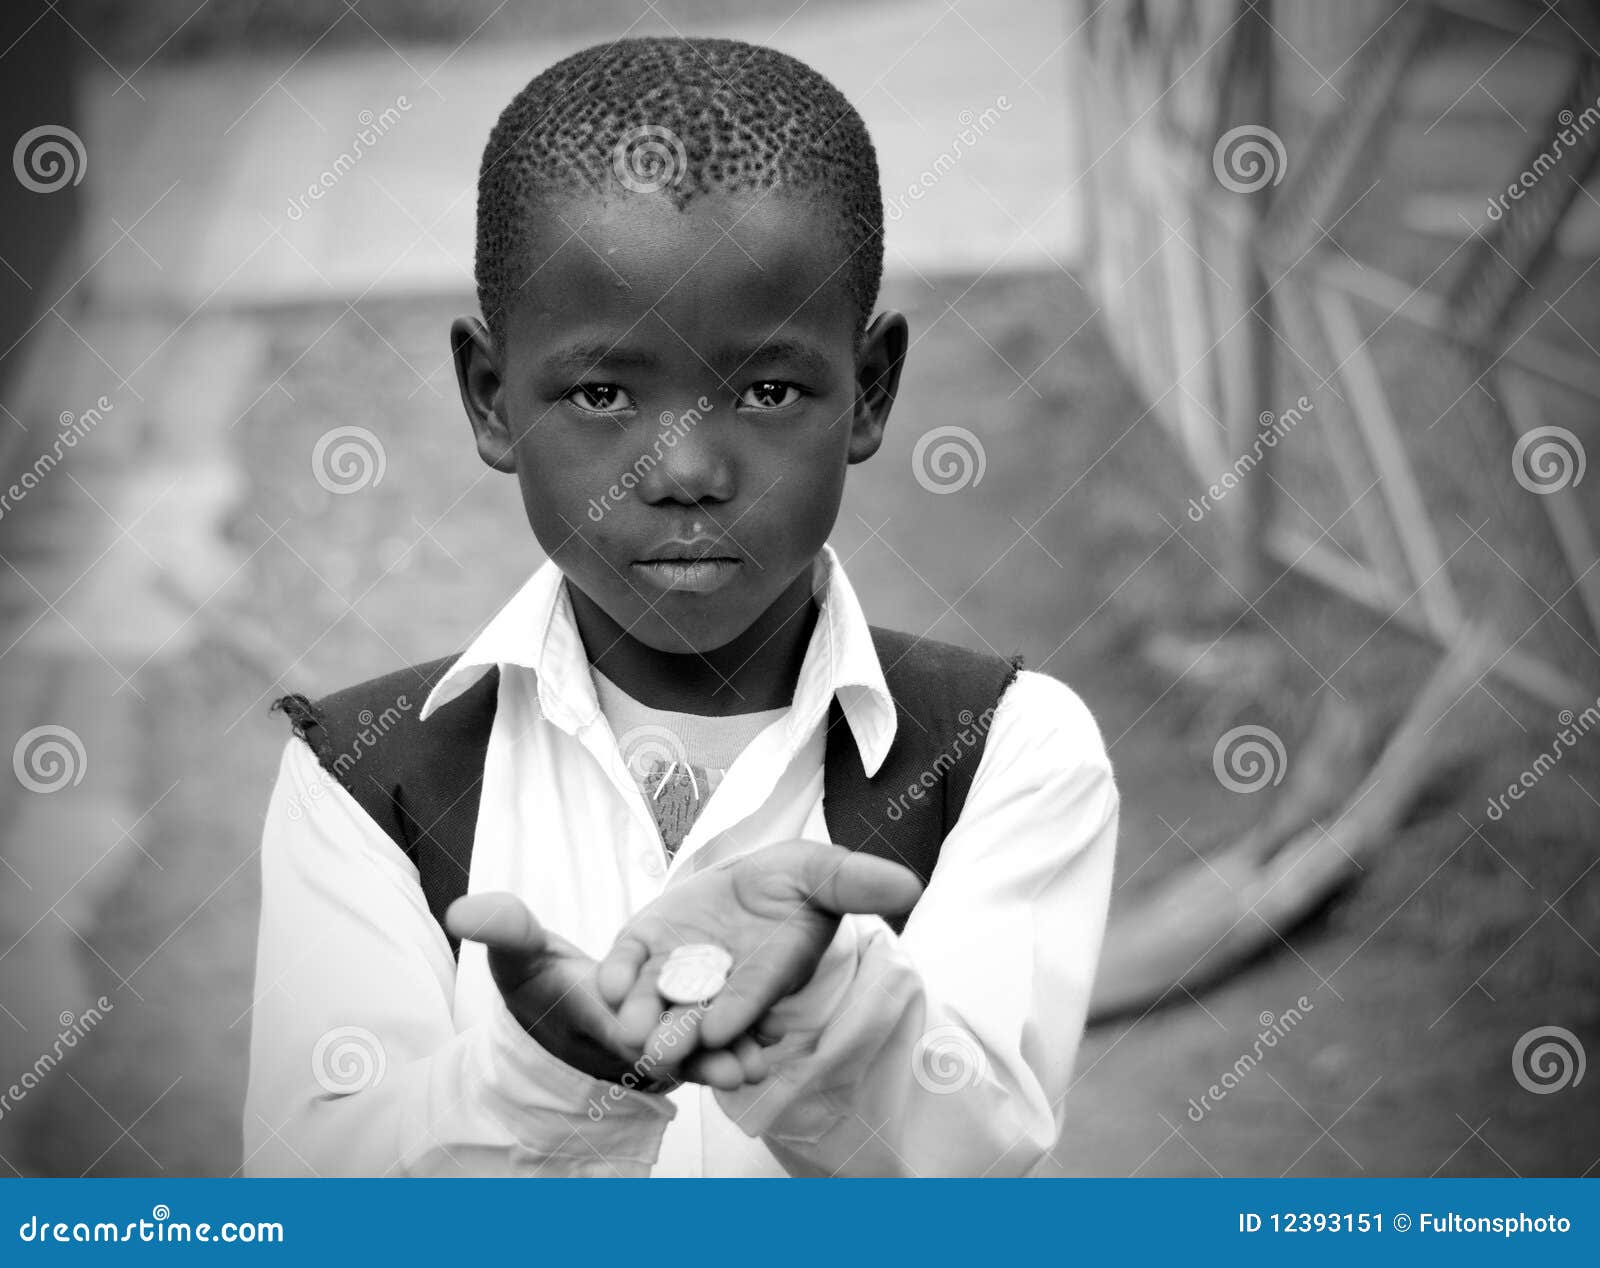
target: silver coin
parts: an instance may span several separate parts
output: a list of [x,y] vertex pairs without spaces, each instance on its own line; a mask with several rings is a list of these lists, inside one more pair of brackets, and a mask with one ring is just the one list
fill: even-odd
[[683,1005],[709,1001],[723,989],[733,962],[731,954],[722,947],[712,944],[688,944],[678,948],[671,953],[662,969],[658,984],[659,993],[671,1003]]

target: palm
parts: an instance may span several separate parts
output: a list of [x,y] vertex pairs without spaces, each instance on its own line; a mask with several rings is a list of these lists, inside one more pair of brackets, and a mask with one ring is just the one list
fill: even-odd
[[767,847],[677,882],[625,926],[600,969],[598,982],[603,998],[617,1006],[625,1041],[651,1047],[651,1033],[671,1027],[682,1036],[685,1022],[676,1017],[663,1019],[658,982],[668,956],[678,947],[708,942],[728,950],[734,962],[726,986],[704,1010],[689,1020],[706,1048],[722,1047],[754,1027],[775,1003],[808,983],[845,912],[858,911],[888,915],[909,909],[920,892],[920,883],[906,868],[824,843],[795,841]]
[[554,935],[548,935],[550,945],[537,957],[521,958],[490,952],[491,968],[512,1016],[548,1051],[562,1061],[598,1078],[616,1081],[638,1060],[639,1052],[627,1053],[614,1016],[598,996],[595,983],[596,961]]
[[513,1017],[547,1052],[591,1076],[616,1081],[636,1062],[639,1054],[627,1046],[615,1016],[600,999],[596,986],[596,962],[566,940],[542,928],[526,907],[510,895],[476,895],[459,900],[447,914],[447,925],[456,936],[486,943],[490,973]]

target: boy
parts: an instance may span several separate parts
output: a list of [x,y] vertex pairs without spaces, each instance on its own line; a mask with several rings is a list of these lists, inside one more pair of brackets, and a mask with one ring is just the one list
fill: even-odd
[[[1107,909],[1119,801],[1093,718],[1068,687],[1001,659],[870,628],[828,544],[848,467],[876,452],[898,387],[909,335],[901,314],[872,314],[881,275],[882,208],[875,155],[861,119],[831,84],[789,56],[732,41],[643,39],[589,49],[537,76],[505,110],[489,140],[480,176],[476,273],[484,321],[460,318],[450,332],[461,393],[483,462],[518,479],[530,527],[549,560],[460,656],[379,678],[319,703],[281,701],[295,723],[267,817],[250,1081],[244,1120],[246,1171],[257,1174],[769,1175],[1026,1173],[1056,1142]],[[700,977],[688,998],[661,975],[686,947]]]

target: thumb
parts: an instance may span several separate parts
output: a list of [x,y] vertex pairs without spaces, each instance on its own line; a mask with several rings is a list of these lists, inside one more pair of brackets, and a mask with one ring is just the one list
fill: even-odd
[[858,913],[888,916],[910,911],[924,890],[921,880],[907,867],[875,856],[852,851],[838,845],[814,852],[808,859],[803,873],[810,905],[835,915]]
[[531,957],[545,952],[548,939],[545,931],[529,908],[513,894],[504,891],[468,895],[453,902],[445,914],[445,927],[453,937],[484,943],[491,951]]

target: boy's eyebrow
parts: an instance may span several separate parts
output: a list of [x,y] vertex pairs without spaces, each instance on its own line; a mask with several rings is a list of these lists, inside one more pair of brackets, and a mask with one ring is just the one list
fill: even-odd
[[824,378],[831,368],[831,361],[822,351],[810,343],[794,338],[781,337],[764,341],[757,346],[728,349],[721,357],[722,363],[734,372],[751,365],[779,361],[797,363],[809,373]]
[[656,357],[644,350],[602,342],[592,342],[572,345],[555,349],[541,360],[549,369],[581,372],[602,366],[611,366],[631,368],[650,368],[656,365]]

